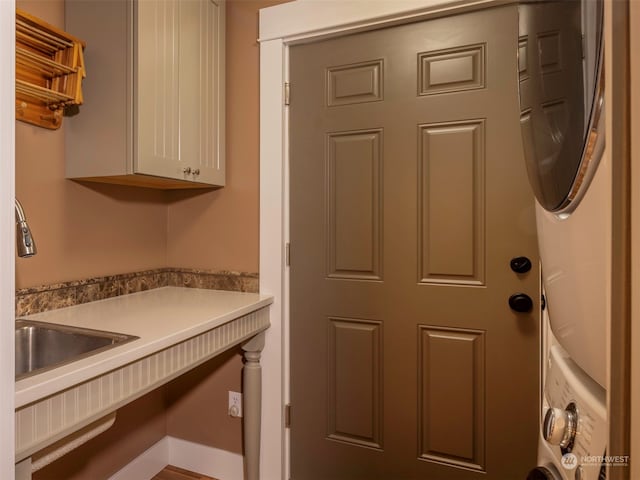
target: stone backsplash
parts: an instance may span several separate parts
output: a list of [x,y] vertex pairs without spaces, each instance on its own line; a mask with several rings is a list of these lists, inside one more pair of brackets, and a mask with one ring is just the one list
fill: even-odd
[[127,294],[167,286],[177,286],[184,287],[249,292],[258,292],[258,274],[226,271],[214,271],[174,268],[159,269],[94,278],[17,290],[15,296],[17,317]]

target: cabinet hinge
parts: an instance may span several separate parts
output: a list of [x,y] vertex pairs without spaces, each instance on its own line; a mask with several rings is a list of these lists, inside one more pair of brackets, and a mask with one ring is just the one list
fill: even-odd
[[290,244],[288,241],[285,245],[285,260],[286,266],[290,266]]
[[291,424],[291,404],[286,404],[285,407],[284,416],[285,428],[290,428]]
[[286,82],[284,85],[284,102],[285,106],[291,105],[290,104],[290,83]]

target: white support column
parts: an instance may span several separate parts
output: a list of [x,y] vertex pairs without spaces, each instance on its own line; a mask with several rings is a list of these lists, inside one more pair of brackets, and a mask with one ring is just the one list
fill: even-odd
[[243,369],[243,407],[244,421],[243,425],[244,443],[244,458],[245,480],[260,480],[260,452],[261,430],[262,384],[262,369],[260,363],[261,352],[265,344],[265,335],[263,331],[242,345],[245,361]]
[[264,409],[270,413],[262,418],[262,429],[266,434],[262,446],[261,472],[264,478],[270,480],[284,480],[288,478],[285,471],[284,449],[285,435],[283,409],[285,402],[283,397],[284,387],[285,349],[284,344],[287,333],[284,324],[286,301],[283,290],[285,263],[284,259],[285,229],[284,210],[285,206],[284,191],[284,107],[284,47],[281,39],[260,43],[260,122],[261,126],[260,139],[260,293],[274,295],[274,302],[270,308],[270,327],[266,332],[266,345],[262,357],[265,381],[264,390]]

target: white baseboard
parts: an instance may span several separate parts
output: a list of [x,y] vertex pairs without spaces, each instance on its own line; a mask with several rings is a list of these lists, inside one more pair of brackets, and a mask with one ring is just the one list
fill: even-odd
[[169,452],[169,437],[165,437],[159,441],[140,455],[135,459],[109,478],[109,480],[134,480],[151,479],[168,464]]
[[180,439],[172,437],[165,437],[169,439],[169,463],[175,466],[210,476],[222,480],[243,480],[243,456],[239,454],[226,451],[190,442]]
[[154,476],[168,464],[172,465],[223,480],[243,480],[243,459],[242,455],[206,446],[167,436],[162,439],[112,476],[109,480],[133,480],[150,479]]

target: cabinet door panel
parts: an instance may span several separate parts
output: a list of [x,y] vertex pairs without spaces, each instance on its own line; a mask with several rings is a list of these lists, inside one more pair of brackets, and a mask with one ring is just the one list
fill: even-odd
[[201,83],[205,88],[201,98],[207,100],[200,103],[207,107],[200,109],[200,120],[201,135],[204,140],[202,144],[205,152],[200,161],[201,175],[198,180],[202,182],[225,186],[225,81],[225,0],[201,0],[205,7],[200,22],[204,22],[200,37],[201,45],[200,54],[200,65],[207,65],[206,69],[201,70],[201,78],[205,79]]
[[182,178],[179,166],[179,122],[180,108],[178,96],[180,78],[178,68],[178,51],[181,40],[178,27],[179,7],[178,2],[176,1],[137,2],[137,40],[138,44],[137,59],[137,76],[136,89],[137,107],[134,112],[137,129],[136,161],[134,167],[135,172],[173,178]]
[[137,113],[137,153],[134,172],[219,185],[224,185],[224,157],[223,134],[218,132],[220,114],[224,116],[224,103],[221,99],[218,76],[223,58],[219,41],[224,33],[222,12],[223,4],[207,0],[163,0],[155,2],[138,2]]
[[225,113],[224,88],[225,0],[66,0],[65,21],[68,29],[87,40],[86,62],[91,75],[86,82],[85,95],[86,101],[77,117],[70,117],[66,129],[67,178],[157,188],[199,188],[225,185],[224,119]]
[[220,6],[211,0],[181,0],[180,5],[180,35],[181,39],[179,64],[180,80],[179,98],[180,110],[180,160],[187,166],[200,171],[195,179],[204,183],[224,184],[224,169],[220,167],[220,139],[218,135],[218,117],[215,113],[220,111],[220,91],[216,82],[220,59],[219,51],[217,47],[220,27]]

